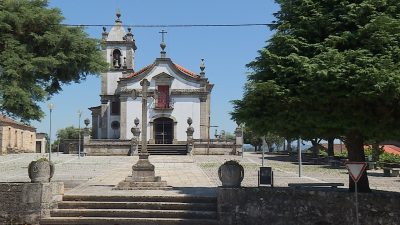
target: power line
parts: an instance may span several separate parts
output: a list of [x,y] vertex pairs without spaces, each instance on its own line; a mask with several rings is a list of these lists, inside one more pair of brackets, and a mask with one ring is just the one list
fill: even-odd
[[[126,27],[147,28],[179,28],[198,27],[242,27],[263,26],[267,26],[272,25],[274,24],[262,23],[248,23],[246,24],[173,24],[145,25],[122,25],[120,26]],[[60,24],[64,26],[75,27],[112,27],[116,25],[112,24],[114,25],[106,24]]]

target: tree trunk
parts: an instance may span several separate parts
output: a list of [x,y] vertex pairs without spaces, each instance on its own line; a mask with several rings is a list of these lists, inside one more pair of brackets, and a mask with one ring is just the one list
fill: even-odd
[[[349,161],[352,162],[365,162],[364,145],[364,140],[362,136],[359,132],[355,131],[353,131],[346,135],[346,139],[345,144],[347,148],[348,152]],[[371,192],[369,185],[368,177],[365,169],[362,175],[357,184],[357,185],[358,192]],[[354,182],[350,176],[349,174],[349,189],[350,193],[355,191],[355,186]]]
[[379,157],[381,152],[380,153],[381,149],[379,147],[379,143],[378,141],[374,141],[372,145],[372,161],[377,162],[379,161]]
[[292,139],[287,139],[287,151],[290,153],[288,154],[292,153],[292,146],[291,145]]
[[256,145],[254,147],[254,151],[257,152],[258,148],[257,150],[258,146]]
[[328,156],[332,156],[333,158],[334,154],[334,138],[330,138],[332,137],[328,138],[328,146],[327,150]]
[[312,149],[313,157],[315,158],[319,157],[319,145],[317,141],[317,139],[312,139],[311,141],[312,145]]

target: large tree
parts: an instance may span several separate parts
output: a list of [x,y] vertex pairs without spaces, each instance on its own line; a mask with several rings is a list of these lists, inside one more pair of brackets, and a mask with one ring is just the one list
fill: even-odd
[[62,90],[62,85],[80,81],[90,74],[94,74],[103,69],[105,65],[98,49],[96,40],[89,38],[81,27],[66,27],[61,24],[63,18],[59,9],[48,8],[47,0],[1,0],[0,5],[0,111],[23,121],[40,120],[44,115],[37,103],[47,99]]
[[[283,136],[314,138],[343,136],[349,152],[349,160],[354,161],[365,161],[363,145],[365,140],[395,137],[399,134],[400,116],[400,6],[398,0],[275,0],[280,6],[280,11],[275,14],[276,20],[270,28],[276,32],[264,48],[259,51],[259,56],[248,65],[253,72],[248,78],[243,99],[234,101],[234,111],[232,115],[236,121],[242,122],[261,133],[270,131]],[[358,184],[359,191],[370,191],[367,174],[365,172]],[[354,190],[354,184],[350,179],[350,190]]]

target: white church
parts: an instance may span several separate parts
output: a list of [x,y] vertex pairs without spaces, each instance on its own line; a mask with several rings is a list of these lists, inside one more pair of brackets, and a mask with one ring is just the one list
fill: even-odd
[[147,139],[149,144],[175,144],[186,143],[187,137],[186,131],[188,127],[187,119],[192,117],[194,131],[193,139],[207,139],[209,135],[210,111],[210,97],[213,86],[204,75],[204,60],[201,61],[199,73],[192,72],[176,63],[166,56],[164,37],[166,32],[162,31],[162,37],[160,57],[155,59],[151,64],[138,70],[135,69],[135,52],[137,48],[130,28],[125,30],[120,19],[121,13],[117,13],[115,24],[109,32],[103,27],[102,39],[103,43],[102,52],[109,65],[108,71],[101,74],[101,85],[100,106],[89,108],[92,112],[92,139],[111,139],[128,140],[132,138],[131,128],[135,126],[134,122],[135,118],[142,119],[142,88],[139,82],[146,78],[150,83],[148,91],[147,122]]

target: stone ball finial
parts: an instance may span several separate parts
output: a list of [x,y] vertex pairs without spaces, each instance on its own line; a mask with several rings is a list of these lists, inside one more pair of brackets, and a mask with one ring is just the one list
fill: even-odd
[[165,50],[166,46],[165,42],[162,42],[160,45],[160,46],[163,52]]
[[132,31],[131,27],[128,27],[128,32],[131,33],[131,29]]
[[139,124],[139,119],[136,117],[134,121],[135,126],[137,127]]
[[104,26],[102,28],[104,33],[105,31],[106,33],[106,27]]
[[188,117],[187,122],[190,127],[193,122],[192,118],[190,117]]
[[84,121],[84,123],[86,126],[87,127],[90,123],[90,121],[87,117]]

